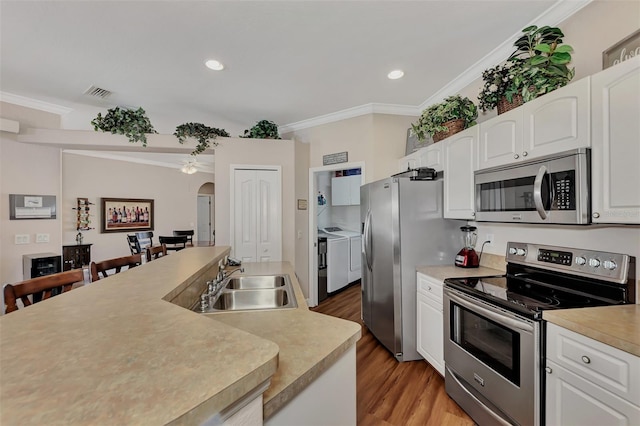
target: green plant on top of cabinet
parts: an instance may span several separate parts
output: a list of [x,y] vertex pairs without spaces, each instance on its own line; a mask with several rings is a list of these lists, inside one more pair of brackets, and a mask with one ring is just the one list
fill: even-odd
[[177,126],[173,136],[177,137],[180,144],[184,144],[188,137],[195,138],[198,142],[196,147],[191,154],[194,156],[203,152],[208,148],[212,146],[216,146],[219,144],[215,140],[218,136],[223,137],[228,137],[231,135],[223,129],[213,128],[207,126],[201,123],[195,123],[189,122]]
[[640,224],[640,104],[639,100],[640,86],[640,57],[635,57],[591,76],[592,90],[592,133],[591,137],[592,157],[591,183],[592,205],[592,222],[600,223]]
[[441,102],[430,106],[423,111],[417,122],[411,124],[412,129],[420,141],[424,140],[428,135],[433,137],[435,143],[453,134],[476,124],[477,115],[477,108],[473,102],[467,97],[463,98],[459,95],[454,95],[446,98]]
[[142,142],[142,145],[146,147],[147,143],[147,134],[157,133],[153,127],[144,109],[140,107],[137,110],[117,107],[108,110],[104,117],[100,112],[91,122],[95,131],[109,132],[113,134],[121,134],[126,136],[131,143]]
[[281,139],[278,132],[278,126],[274,122],[266,120],[261,120],[252,127],[250,129],[246,129],[241,137],[242,138],[251,138],[274,139]]

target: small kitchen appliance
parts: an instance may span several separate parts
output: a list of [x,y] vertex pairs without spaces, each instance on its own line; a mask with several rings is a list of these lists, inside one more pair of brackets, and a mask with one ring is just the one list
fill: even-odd
[[470,268],[474,268],[479,267],[479,258],[474,248],[477,240],[477,227],[467,225],[460,228],[463,233],[463,242],[464,246],[462,250],[459,251],[455,258],[455,265],[459,267]]

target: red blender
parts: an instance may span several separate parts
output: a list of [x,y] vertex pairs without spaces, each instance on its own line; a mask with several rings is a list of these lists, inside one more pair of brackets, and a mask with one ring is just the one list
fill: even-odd
[[474,249],[476,244],[477,236],[476,227],[472,226],[463,226],[459,229],[463,232],[463,238],[464,248],[457,253],[455,260],[455,265],[460,267],[471,268],[479,267],[479,257]]

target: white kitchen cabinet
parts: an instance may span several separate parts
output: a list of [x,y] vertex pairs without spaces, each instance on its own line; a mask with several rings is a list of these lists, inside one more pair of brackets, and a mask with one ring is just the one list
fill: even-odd
[[592,222],[597,223],[609,223],[640,224],[640,218],[640,56],[621,63],[592,76],[592,142]]
[[398,165],[398,171],[402,172],[420,167],[429,167],[434,169],[437,171],[442,171],[444,166],[443,155],[443,148],[441,143],[435,143],[425,147],[421,148],[413,153],[400,159]]
[[420,163],[420,154],[419,150],[399,159],[398,162],[398,172],[404,172],[419,167]]
[[444,217],[451,219],[464,219],[471,220],[475,219],[475,213],[474,172],[477,167],[477,157],[476,152],[479,133],[479,126],[475,125],[442,141],[444,156]]
[[417,346],[417,351],[444,377],[444,352],[443,329],[443,283],[440,281],[421,273],[417,273],[417,322],[416,326],[417,334],[416,338]]
[[551,323],[547,323],[546,395],[546,425],[636,425],[640,420],[640,358]]
[[350,175],[352,176],[334,177],[331,181],[332,186],[331,201],[333,206],[356,205],[360,205],[360,197],[361,175]]
[[590,78],[588,77],[542,96],[519,107],[480,124],[480,134],[478,146],[478,154],[479,158],[478,169],[483,169],[531,159],[590,145]]

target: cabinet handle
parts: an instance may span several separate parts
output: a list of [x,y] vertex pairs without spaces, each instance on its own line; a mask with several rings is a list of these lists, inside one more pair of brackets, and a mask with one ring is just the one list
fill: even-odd
[[518,154],[514,154],[514,159],[518,159],[519,157],[519,155]]
[[581,357],[582,361],[586,364],[589,364],[591,362],[589,357],[587,356],[583,356]]
[[431,286],[429,286],[427,287],[428,291],[431,291]]
[[524,156],[522,157],[526,157],[528,154],[527,150],[526,152],[525,150],[522,155]]
[[595,218],[599,218],[600,216],[601,215],[597,212],[594,212],[592,216]]
[[551,374],[552,373],[552,369],[549,367],[545,367],[545,371],[547,374]]

